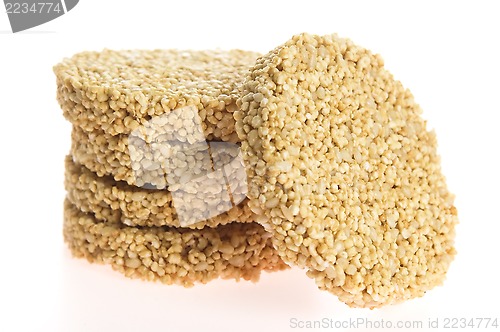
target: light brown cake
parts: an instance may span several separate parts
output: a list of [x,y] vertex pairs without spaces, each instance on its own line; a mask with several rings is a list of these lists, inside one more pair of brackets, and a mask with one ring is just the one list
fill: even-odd
[[245,82],[235,115],[237,132],[242,142],[242,149],[248,175],[250,205],[256,215],[266,215],[258,220],[271,232],[274,246],[287,264],[305,268],[320,288],[332,292],[350,306],[374,308],[420,296],[442,282],[455,253],[453,245],[457,213],[440,168],[440,161],[436,151],[435,133],[426,130],[426,124],[420,115],[421,111],[410,92],[385,69],[381,57],[335,35],[318,36],[298,35],[257,60]]
[[[178,219],[175,206],[173,202],[171,193],[167,190],[146,189],[130,186],[123,182],[116,182],[110,177],[100,177],[72,160],[72,156],[67,156],[65,162],[65,185],[68,200],[80,210],[92,213],[97,220],[113,223],[122,222],[129,226],[169,226],[178,227],[182,226]],[[207,220],[201,220],[184,226],[195,229],[201,229],[205,227],[215,227],[233,222],[248,223],[253,222],[254,215],[247,205],[247,198],[230,209],[219,214]],[[196,215],[195,211],[191,211],[192,215]]]
[[[71,123],[88,131],[99,129],[111,135],[129,134],[140,126],[157,117],[168,115],[175,110],[188,106],[193,106],[197,109],[205,139],[237,142],[237,136],[234,131],[234,119],[232,114],[236,108],[235,102],[238,97],[238,90],[248,69],[258,57],[258,53],[238,50],[223,51],[161,50],[104,50],[100,52],[83,52],[66,59],[54,67],[58,89],[57,97],[64,115]],[[162,125],[162,133],[171,133],[176,137],[189,137],[192,132],[197,132],[198,128],[190,128],[178,116],[171,116]]]
[[64,207],[64,239],[75,257],[84,257],[91,262],[108,264],[128,277],[160,281],[166,284],[178,284],[188,287],[198,283],[207,283],[215,278],[258,281],[261,271],[279,271],[287,268],[271,245],[268,233],[257,223],[234,223],[213,228],[198,230],[167,227],[130,227],[120,222],[100,222],[92,214],[81,212],[66,199]]
[[223,167],[227,165],[232,165],[236,168],[232,170],[227,169],[227,176],[235,177],[244,172],[243,167],[236,167],[243,164],[240,156],[240,145],[228,142],[202,141],[189,144],[177,141],[163,141],[159,140],[147,143],[141,138],[122,135],[112,136],[101,130],[95,130],[88,132],[74,125],[72,132],[71,154],[75,160],[100,176],[111,176],[117,181],[126,181],[130,186],[142,187],[146,185],[160,189],[168,188],[170,184],[176,184],[207,173],[214,171],[216,166]]

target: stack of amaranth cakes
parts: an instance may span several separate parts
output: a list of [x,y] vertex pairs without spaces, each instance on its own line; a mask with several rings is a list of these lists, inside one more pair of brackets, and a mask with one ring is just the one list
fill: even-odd
[[73,125],[71,155],[67,156],[65,182],[67,197],[64,208],[64,237],[74,255],[85,257],[89,260],[107,263],[128,276],[189,286],[196,282],[204,283],[217,277],[257,280],[262,270],[271,271],[286,269],[285,265],[271,245],[270,234],[255,222],[244,195],[246,189],[238,186],[242,177],[241,166],[232,112],[236,109],[236,92],[246,72],[258,55],[252,52],[236,51],[186,51],[166,50],[144,51],[105,51],[99,52],[84,52],[65,60],[54,68],[57,79],[58,100],[65,116]]
[[187,284],[220,276],[253,278],[262,270],[285,269],[286,265],[302,267],[321,289],[328,291],[350,306],[374,308],[418,297],[443,282],[455,254],[454,241],[457,212],[440,167],[435,134],[427,130],[418,105],[410,92],[385,69],[381,57],[337,35],[315,36],[301,33],[263,56],[247,52],[109,51],[79,54],[56,67],[60,103],[67,118],[74,124],[72,154],[67,160],[65,238],[75,255],[111,263],[127,275]]

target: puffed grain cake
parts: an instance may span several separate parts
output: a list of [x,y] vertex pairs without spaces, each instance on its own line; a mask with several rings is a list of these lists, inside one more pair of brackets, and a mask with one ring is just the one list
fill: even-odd
[[243,155],[247,165],[250,205],[256,215],[266,215],[259,220],[272,234],[273,244],[286,263],[306,268],[319,287],[333,293],[350,306],[374,308],[420,296],[442,282],[455,253],[453,245],[457,213],[440,168],[434,132],[429,132],[411,93],[385,69],[381,57],[335,35],[322,36],[298,35],[257,60],[245,82],[235,115],[237,132],[242,142]]
[[[169,190],[152,190],[130,186],[123,182],[116,182],[110,177],[100,177],[83,166],[74,162],[72,157],[68,155],[65,160],[65,186],[67,193],[67,199],[81,211],[91,213],[97,220],[112,223],[124,222],[127,226],[165,226],[180,227],[181,225],[177,216],[176,208]],[[198,229],[205,227],[215,227],[233,222],[250,223],[254,221],[254,216],[247,204],[249,199],[246,199],[230,209],[207,220],[203,220],[185,225],[189,228]]]
[[[53,68],[57,79],[57,98],[65,116],[71,123],[88,131],[99,129],[111,135],[128,134],[153,118],[167,114],[177,109],[190,105],[197,108],[206,139],[233,142],[238,140],[234,128],[233,112],[236,108],[235,102],[238,97],[238,90],[248,69],[255,61],[259,54],[254,52],[235,50],[226,51],[218,50],[197,51],[189,50],[104,50],[100,52],[82,52],[64,60]],[[162,133],[170,133],[178,139],[179,129],[183,128],[183,138],[190,136],[190,130],[178,118],[174,117],[163,125]]]
[[[159,189],[168,188],[168,184],[178,183],[181,178],[185,180],[186,176],[194,176],[204,174],[214,169],[214,162],[222,166],[237,162],[236,158],[240,151],[239,144],[227,142],[205,141],[188,144],[176,141],[157,141],[149,143],[145,142],[140,138],[123,135],[112,136],[98,129],[89,132],[73,125],[72,133],[71,154],[75,160],[100,176],[110,175],[117,181],[124,181],[133,186],[143,187],[149,185]],[[172,165],[179,160],[186,160],[185,164],[181,167],[174,168]],[[239,172],[233,170],[234,176]]]
[[99,222],[92,214],[81,212],[66,199],[64,206],[64,239],[73,255],[77,257],[84,257],[90,262],[104,263],[128,277],[159,281],[166,284],[178,284],[188,287],[198,283],[207,283],[215,278],[258,281],[261,271],[276,271],[288,268],[279,257],[270,242],[268,233],[259,225],[255,223],[244,224],[234,223],[214,228],[205,228],[201,230],[183,229],[168,227],[130,227],[120,223]]

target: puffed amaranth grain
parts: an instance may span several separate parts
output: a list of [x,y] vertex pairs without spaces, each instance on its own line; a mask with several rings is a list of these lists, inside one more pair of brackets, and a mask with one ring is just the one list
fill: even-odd
[[[224,51],[220,50],[195,51],[169,50],[104,50],[100,52],[82,52],[64,60],[53,68],[57,79],[57,98],[65,116],[71,123],[88,131],[100,129],[111,135],[127,134],[156,117],[164,115],[187,106],[194,106],[198,111],[204,133],[208,140],[237,141],[237,136],[234,131],[234,122],[233,113],[236,108],[235,102],[238,97],[238,90],[248,69],[258,57],[258,53],[239,50]],[[172,116],[162,125],[163,131],[175,134],[182,130],[189,135],[190,130],[180,118]]]
[[107,264],[128,277],[159,281],[166,284],[177,284],[189,287],[197,283],[207,283],[215,278],[258,281],[261,271],[274,271],[283,270],[287,268],[271,245],[268,233],[257,223],[243,224],[235,223],[214,228],[205,228],[201,230],[180,229],[171,227],[130,227],[120,223],[99,222],[90,214],[82,212],[66,200],[64,207],[64,238],[74,256],[85,258],[89,261]]
[[[92,213],[97,220],[112,223],[124,222],[127,226],[164,226],[181,227],[177,214],[177,211],[170,192],[166,190],[157,190],[147,189],[130,186],[123,182],[116,182],[110,177],[100,177],[83,166],[74,162],[71,156],[67,156],[65,160],[65,187],[67,191],[67,199],[79,209],[85,212]],[[182,226],[194,229],[200,229],[204,227],[215,227],[233,222],[250,223],[256,218],[247,205],[249,199],[245,199],[235,204],[232,208],[217,215],[207,220],[202,220]],[[191,206],[193,216],[199,207]],[[233,188],[233,195],[237,195],[238,191]],[[240,181],[236,178],[235,183]]]
[[256,214],[267,216],[260,220],[273,234],[273,243],[285,262],[305,268],[320,288],[330,291],[350,306],[374,308],[420,296],[443,281],[454,254],[454,227],[457,222],[457,213],[440,168],[440,161],[436,151],[436,134],[427,130],[419,108],[410,92],[385,69],[381,57],[334,35],[322,36],[298,35],[259,59],[245,82],[235,115],[237,132],[241,140],[248,175],[250,205]]

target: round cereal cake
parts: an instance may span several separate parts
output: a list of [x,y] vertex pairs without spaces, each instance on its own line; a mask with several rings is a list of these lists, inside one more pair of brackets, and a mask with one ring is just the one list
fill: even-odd
[[442,282],[454,255],[454,227],[457,222],[457,213],[440,168],[440,160],[437,154],[435,133],[427,130],[419,108],[410,92],[385,69],[381,57],[336,35],[318,36],[300,34],[258,59],[244,83],[235,116],[237,133],[240,139],[248,176],[250,205],[259,220],[272,234],[272,241],[280,256],[286,263],[307,269],[307,274],[316,281],[318,287],[334,294],[350,306],[374,308],[420,296]]

